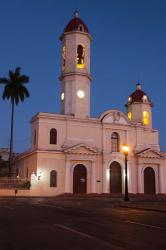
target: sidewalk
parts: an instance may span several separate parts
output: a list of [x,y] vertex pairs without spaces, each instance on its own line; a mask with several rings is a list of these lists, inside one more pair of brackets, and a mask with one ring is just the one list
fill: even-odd
[[87,211],[96,212],[104,209],[105,211],[110,209],[111,208],[126,208],[142,210],[155,212],[159,212],[166,213],[166,195],[139,195],[130,195],[130,201],[125,203],[123,195],[107,195],[101,194],[103,195],[65,195],[57,197],[47,198],[43,200],[43,202],[41,200],[41,204],[44,203],[50,204],[61,205],[69,208],[78,207],[79,209],[83,208],[89,210]]
[[119,204],[119,207],[127,208],[131,208],[136,209],[149,211],[158,212],[166,213],[166,201],[146,201],[148,202],[142,201],[131,201],[129,202],[124,203],[126,202],[122,203],[124,204]]

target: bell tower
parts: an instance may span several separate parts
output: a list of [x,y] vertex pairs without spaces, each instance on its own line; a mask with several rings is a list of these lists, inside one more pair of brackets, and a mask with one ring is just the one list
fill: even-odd
[[128,101],[126,105],[127,111],[128,119],[133,122],[139,123],[148,128],[152,128],[152,110],[153,104],[147,95],[141,89],[141,84],[139,83],[137,84],[136,85],[136,90],[128,97]]
[[90,68],[90,45],[92,38],[89,32],[87,27],[84,23],[79,17],[79,13],[76,11],[74,14],[74,16],[67,25],[63,33],[60,38],[62,46],[62,57],[61,74],[60,78],[61,82],[61,114],[72,115],[79,118],[85,118],[90,116],[90,85],[91,81]]

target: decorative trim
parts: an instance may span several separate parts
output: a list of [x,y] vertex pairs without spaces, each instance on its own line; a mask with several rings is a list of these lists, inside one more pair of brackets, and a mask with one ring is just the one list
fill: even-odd
[[[75,145],[74,145],[70,147],[63,146],[61,147],[65,149],[62,150],[66,153],[70,153],[69,154],[71,153],[74,154],[72,153],[76,154],[91,155],[92,153],[92,155],[96,154],[100,154],[99,150],[96,148],[91,147],[82,143],[79,144]],[[77,153],[73,152],[73,151],[79,148],[80,148],[82,147],[90,151],[86,153],[85,152],[83,153],[79,153],[75,152]]]

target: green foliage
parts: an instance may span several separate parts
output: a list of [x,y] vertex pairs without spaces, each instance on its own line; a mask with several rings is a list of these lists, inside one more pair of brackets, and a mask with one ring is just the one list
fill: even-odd
[[9,176],[11,176],[11,165],[13,153],[13,138],[14,118],[14,107],[16,104],[17,106],[20,101],[23,102],[26,97],[29,97],[29,93],[27,89],[24,85],[29,82],[29,77],[25,75],[21,75],[20,72],[21,68],[19,67],[18,67],[13,71],[9,70],[9,73],[7,78],[3,77],[4,78],[0,78],[0,84],[3,84],[4,86],[4,90],[2,96],[3,100],[6,99],[11,101],[12,107],[11,116],[10,143],[9,162]]
[[22,183],[22,188],[29,189],[30,189],[31,185],[30,181],[25,182],[23,185]]
[[15,103],[17,106],[20,101],[23,102],[26,97],[29,97],[29,93],[27,89],[24,85],[29,82],[29,77],[25,75],[21,75],[20,72],[21,68],[19,67],[17,67],[14,72],[10,70],[9,69],[9,74],[7,78],[0,78],[0,83],[5,85],[3,93],[2,98],[5,99],[11,100],[11,103]]
[[9,174],[9,161],[5,161],[1,159],[0,160],[0,177],[7,177]]

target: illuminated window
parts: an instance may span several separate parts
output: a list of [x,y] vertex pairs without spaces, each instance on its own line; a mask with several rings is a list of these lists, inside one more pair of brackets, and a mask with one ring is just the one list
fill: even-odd
[[146,100],[148,100],[146,95],[143,95],[143,101],[146,102],[148,101]]
[[143,121],[144,125],[149,125],[149,113],[147,111],[143,111]]
[[131,102],[132,98],[133,97],[128,97],[128,102]]
[[118,133],[114,132],[113,132],[111,136],[111,148],[112,152],[119,152],[119,137]]
[[132,118],[132,113],[130,112],[128,112],[128,119],[131,120]]
[[50,131],[50,144],[57,144],[57,130],[54,128],[53,127]]
[[50,187],[57,187],[57,172],[54,170],[53,169],[50,173]]
[[62,51],[62,70],[64,70],[66,61],[66,48],[67,47],[63,46]]
[[77,68],[84,68],[85,66],[85,50],[84,46],[79,44],[77,47]]

